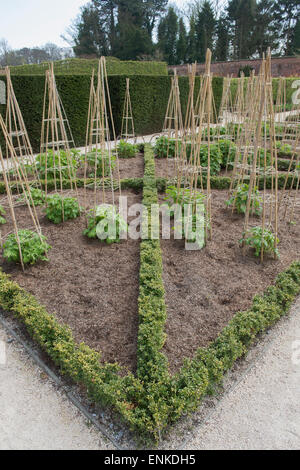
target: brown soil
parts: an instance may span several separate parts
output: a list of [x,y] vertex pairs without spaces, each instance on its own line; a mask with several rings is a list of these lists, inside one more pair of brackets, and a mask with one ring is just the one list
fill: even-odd
[[[166,292],[166,299],[168,316],[166,329],[167,339],[164,350],[169,359],[171,373],[175,372],[182,365],[184,357],[192,357],[198,347],[206,347],[219,334],[236,312],[247,309],[251,306],[253,296],[257,293],[262,293],[275,279],[278,273],[287,268],[296,258],[300,259],[300,237],[299,233],[300,213],[299,206],[294,218],[298,225],[281,224],[279,232],[280,244],[280,260],[275,260],[269,257],[262,266],[250,249],[244,258],[238,242],[242,235],[244,218],[238,215],[232,215],[230,211],[224,209],[227,192],[213,191],[213,238],[202,251],[185,251],[183,241],[173,240],[162,240],[163,266],[164,270],[163,276]],[[257,225],[257,219],[253,218],[250,225]]]
[[[176,175],[175,162],[173,159],[159,158],[161,159],[156,158],[155,162],[156,166],[156,177],[159,178],[167,178],[171,179],[175,177]],[[224,169],[220,169],[222,170],[215,176],[226,177],[231,177],[233,171],[229,168],[228,170]],[[288,173],[285,171],[279,171],[280,174],[285,175]],[[287,159],[287,157],[284,158]]]
[[[88,240],[82,234],[85,224],[85,217],[56,226],[47,221],[39,208],[40,224],[52,247],[49,254],[50,262],[37,264],[27,268],[25,275],[19,267],[8,263],[1,259],[0,266],[23,287],[35,295],[58,320],[70,326],[77,341],[84,342],[102,353],[104,361],[117,362],[134,372],[136,368],[136,351],[138,326],[139,242],[129,240],[116,245],[108,246],[96,240]],[[166,327],[167,339],[164,350],[170,360],[170,370],[173,374],[182,364],[184,357],[192,357],[199,346],[205,347],[215,338],[237,311],[249,308],[254,295],[263,291],[272,283],[279,272],[287,268],[294,259],[299,259],[300,247],[299,227],[300,217],[299,206],[295,218],[297,225],[281,224],[279,233],[280,243],[280,260],[268,258],[262,266],[250,250],[243,256],[238,244],[243,230],[243,217],[232,214],[223,207],[227,192],[213,191],[213,240],[201,251],[185,251],[183,241],[161,240],[168,319]],[[19,228],[28,228],[28,209],[19,206],[16,210]],[[130,191],[122,191],[128,198],[128,205],[141,202],[141,194],[137,195]],[[3,235],[13,229],[8,217],[8,224],[2,227]],[[89,195],[89,201],[92,206],[93,196],[92,191]],[[111,202],[111,196],[107,191],[107,202]],[[83,204],[83,193],[80,189],[80,199]],[[250,224],[258,224],[254,218]],[[164,160],[157,160],[158,166]],[[131,165],[132,159],[125,162]]]
[[[139,154],[134,158],[125,159],[119,158],[120,179],[134,178],[143,178],[144,174],[144,161],[143,154]],[[115,179],[116,178],[118,177],[116,168],[113,175]]]
[[[104,361],[118,362],[132,371],[136,369],[136,352],[138,321],[139,267],[139,242],[131,240],[109,246],[97,240],[90,240],[82,235],[85,225],[85,217],[57,225],[52,224],[44,217],[40,207],[38,213],[43,232],[52,248],[49,254],[49,262],[40,262],[33,266],[27,267],[24,274],[19,266],[10,264],[1,257],[0,265],[6,273],[9,273],[18,284],[36,296],[50,313],[55,313],[59,321],[70,326],[77,341],[82,342],[101,352]],[[24,206],[15,208],[19,228],[30,228],[28,209]],[[128,205],[141,202],[141,196],[129,191],[123,191],[122,196],[128,196]],[[7,216],[8,223],[2,227],[2,235],[12,231],[11,218]],[[92,206],[93,196],[91,191],[88,196]],[[83,202],[83,192],[79,191],[81,205]],[[111,195],[107,193],[107,202],[111,202]]]
[[[120,179],[135,178],[143,178],[144,172],[144,163],[143,154],[139,154],[135,157],[126,159],[123,158],[119,158]],[[81,167],[77,172],[77,178],[84,178],[84,171]],[[113,173],[114,179],[118,179],[118,172],[116,167]],[[88,176],[94,172],[89,169]]]
[[[175,177],[176,175],[175,160],[170,158],[169,159],[163,158],[158,158],[155,160],[156,170],[156,177],[159,178],[167,178],[171,179]],[[225,176],[230,177],[232,171],[224,169],[222,169],[218,175],[219,176]]]

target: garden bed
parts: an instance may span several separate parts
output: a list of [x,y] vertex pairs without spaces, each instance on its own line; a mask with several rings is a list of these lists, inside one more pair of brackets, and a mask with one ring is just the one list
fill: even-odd
[[[133,372],[136,368],[136,351],[138,322],[139,266],[139,242],[131,240],[109,246],[97,240],[90,240],[82,235],[85,225],[85,216],[59,225],[51,224],[43,214],[42,209],[37,208],[43,234],[47,237],[52,249],[49,253],[49,263],[43,262],[27,267],[24,274],[20,266],[10,264],[1,258],[0,266],[22,287],[34,295],[46,308],[49,313],[54,313],[59,321],[70,326],[75,338],[79,343],[84,342],[92,348],[102,352],[103,361],[118,362]],[[28,209],[24,206],[15,208],[19,228],[26,228],[31,225]],[[127,196],[129,205],[141,202],[141,195],[127,190],[122,192],[122,196]],[[2,236],[14,229],[7,216],[9,222],[2,227]],[[88,191],[88,201],[92,207],[93,191]],[[79,190],[79,202],[83,203],[83,190]],[[107,203],[111,202],[111,193],[107,191]]]
[[[137,178],[143,178],[144,168],[143,154],[139,153],[133,158],[119,158],[119,165],[120,179]],[[82,164],[76,172],[76,178],[84,178],[84,169]],[[118,172],[116,167],[113,172],[113,178],[118,181]],[[93,177],[93,169],[89,168],[87,173],[87,177]],[[30,181],[35,179],[35,175],[28,175],[28,180]],[[0,174],[0,181],[3,181],[3,176],[4,175]],[[68,171],[66,171],[67,175],[68,177]],[[83,157],[84,159],[84,152]]]
[[[172,179],[176,173],[175,164],[175,160],[171,158],[165,159],[167,158],[156,158],[155,162],[156,168],[156,178],[165,178]],[[287,157],[283,157],[278,160],[278,168],[280,176],[286,177],[289,167],[290,163],[290,159]],[[232,171],[229,167],[229,169],[222,168],[218,175],[213,176],[228,177],[232,177]],[[291,169],[292,170],[296,167],[296,162],[294,162]],[[263,180],[261,177],[261,181]]]
[[[167,317],[166,331],[167,339],[164,350],[169,360],[171,373],[176,372],[182,365],[185,357],[193,357],[198,347],[205,347],[218,336],[221,331],[238,311],[248,309],[251,305],[254,295],[262,293],[269,285],[273,283],[278,273],[288,268],[291,263],[300,257],[300,236],[299,232],[300,214],[300,208],[296,210],[294,219],[297,225],[290,225],[284,222],[280,224],[279,237],[281,241],[279,245],[280,259],[276,260],[269,258],[261,265],[259,259],[255,258],[252,250],[247,249],[247,255],[244,257],[237,241],[242,237],[244,218],[226,209],[225,204],[227,197],[227,191],[213,191],[213,240],[208,242],[207,246],[201,251],[185,251],[184,246],[184,241],[176,240],[161,240],[163,259],[163,278],[166,291]],[[258,219],[252,218],[250,222],[250,226],[258,224]]]
[[[50,313],[54,313],[59,321],[70,326],[77,342],[83,341],[92,348],[102,352],[103,361],[120,363],[132,372],[136,371],[136,350],[138,326],[139,262],[139,242],[130,240],[110,246],[95,240],[89,240],[82,235],[85,225],[85,217],[56,226],[50,223],[38,208],[42,229],[52,247],[49,255],[51,263],[41,263],[27,268],[25,275],[20,267],[9,264],[2,259],[0,265],[22,287],[37,297]],[[170,364],[170,370],[173,374],[182,366],[184,358],[193,356],[198,347],[205,347],[216,338],[237,311],[248,309],[255,294],[263,292],[275,279],[277,275],[292,263],[300,252],[300,236],[296,225],[281,224],[279,234],[280,242],[280,257],[279,261],[269,258],[262,266],[249,249],[245,258],[238,244],[242,234],[244,218],[225,209],[226,191],[214,191],[213,239],[202,251],[185,251],[184,241],[173,240],[161,240],[163,259],[163,279],[166,292],[167,318],[166,328],[167,340],[164,349]],[[20,228],[28,227],[29,214],[25,206],[15,208]],[[141,196],[126,189],[121,195],[127,196],[129,205],[141,202]],[[10,223],[3,226],[2,235],[12,230]],[[92,190],[88,193],[88,201],[92,206],[93,194]],[[295,222],[300,223],[299,209],[295,217]],[[83,190],[79,189],[79,198],[83,203]],[[111,194],[107,190],[107,202],[111,202]],[[255,224],[255,217],[250,223]]]
[[[119,163],[120,177],[121,179],[132,178],[143,178],[144,174],[144,165],[143,154],[139,153],[136,157],[132,158],[119,158]],[[114,178],[115,179],[119,178],[118,177],[116,169],[113,174]]]
[[[144,167],[143,154],[139,153],[133,158],[119,158],[119,165],[120,179],[135,178],[143,178],[144,171]],[[84,169],[80,168],[77,172],[77,178],[84,178]],[[113,172],[113,178],[118,181],[118,172],[116,166]],[[87,176],[93,176],[93,169],[89,168]]]
[[[196,409],[204,396],[215,391],[225,373],[246,353],[258,334],[262,333],[287,313],[300,288],[300,262],[293,263],[299,256],[299,237],[296,226],[291,226],[278,234],[282,237],[280,261],[266,260],[264,267],[250,254],[243,258],[238,243],[243,227],[243,217],[233,215],[223,207],[228,191],[214,191],[213,240],[200,252],[185,252],[183,241],[145,240],[141,243],[129,241],[107,247],[99,242],[85,240],[81,234],[84,227],[84,219],[66,223],[62,226],[51,226],[41,217],[41,224],[53,247],[50,256],[51,263],[29,268],[25,277],[20,269],[1,263],[4,270],[11,273],[17,284],[0,271],[0,295],[2,308],[18,318],[37,342],[59,368],[77,383],[85,386],[92,401],[108,406],[118,412],[143,441],[159,440],[168,426],[184,415]],[[143,183],[143,203],[148,206],[157,202],[157,190],[164,191],[166,180],[155,180],[155,163],[152,149],[147,145],[145,149],[145,171]],[[92,297],[95,322],[89,331],[102,337],[92,337],[97,349],[103,352],[100,364],[98,354],[79,342],[84,340],[87,344],[95,345],[82,335],[90,309],[87,300],[79,297],[92,286],[92,292],[102,287],[99,296]],[[55,254],[63,259],[59,264],[60,276],[53,282],[51,299],[44,301],[41,297],[47,290],[51,275],[55,276]],[[120,374],[119,369],[104,360],[117,361],[138,374]],[[215,177],[212,182],[216,188],[227,188],[231,180]],[[140,202],[141,196],[124,190],[123,195],[129,195],[129,204]],[[58,309],[66,302],[64,319],[60,312],[54,317],[48,314],[54,310]],[[70,292],[81,304],[74,315],[75,303],[68,299]],[[131,180],[130,187],[141,188],[141,180]],[[28,289],[46,306],[48,312],[29,294]],[[75,336],[75,341],[70,331],[62,326],[62,322],[69,324]],[[188,326],[184,330],[181,324],[194,322],[194,331]],[[178,371],[184,357],[193,357]],[[246,312],[235,315],[240,308],[250,308]],[[78,318],[78,330],[70,323]],[[63,291],[66,276],[69,291]],[[110,329],[105,329],[106,314]],[[261,293],[270,283],[275,285]],[[299,224],[299,211],[294,219]],[[258,291],[263,295],[252,298]],[[186,303],[187,308],[182,309],[182,302]],[[63,232],[70,227],[65,238]],[[42,270],[48,271],[47,279]],[[135,249],[128,248],[132,242]],[[165,302],[166,289],[167,313]]]
[[167,178],[165,177],[171,178],[176,174],[175,165],[175,160],[171,158],[165,159],[167,158],[156,158],[155,161],[155,166],[156,178]]

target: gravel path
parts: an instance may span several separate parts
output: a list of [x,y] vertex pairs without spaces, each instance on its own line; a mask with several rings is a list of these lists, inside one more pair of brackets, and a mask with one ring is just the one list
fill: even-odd
[[[194,429],[189,440],[185,445],[185,449],[218,449],[239,450],[252,449],[263,450],[300,449],[300,298],[292,310],[293,315],[274,328],[266,340],[265,353],[242,379],[235,388],[222,399],[214,414],[205,424]],[[295,355],[294,347],[298,351]]]
[[[224,396],[210,415],[202,422],[180,436],[180,423],[175,430],[176,436],[170,447],[166,441],[162,447],[168,448],[201,449],[300,449],[300,300],[293,306],[293,314],[274,328],[264,341],[264,353],[235,387]],[[57,389],[16,342],[8,344],[6,334],[0,327],[0,339],[6,343],[7,360],[5,365],[0,365],[0,449],[113,449],[113,445],[105,440],[101,434],[93,427],[89,427],[86,420],[79,412]],[[292,362],[293,344],[298,346],[299,354],[294,356],[299,361]]]
[[100,449],[105,450],[113,448],[93,427],[89,427],[86,418],[68,400],[57,388],[16,342],[7,345],[8,337],[0,326],[0,339],[6,343],[6,365],[0,365],[0,450],[79,450],[83,449],[92,450]]

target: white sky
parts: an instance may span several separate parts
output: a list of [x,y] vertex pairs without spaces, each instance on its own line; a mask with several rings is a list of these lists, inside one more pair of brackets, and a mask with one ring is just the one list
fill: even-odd
[[[67,47],[69,45],[60,38],[61,34],[64,34],[67,28],[79,12],[80,7],[87,3],[89,0],[0,0],[0,38],[5,38],[13,49],[17,49],[23,47],[41,46],[48,42],[52,42],[58,45]],[[173,0],[171,1],[181,7],[188,2],[185,0]]]
[[0,38],[5,38],[11,47],[15,49],[23,47],[43,46],[46,42],[53,42],[60,46],[68,46],[59,36],[65,33],[66,28],[70,25],[72,19],[76,17],[79,11],[80,6],[86,4],[88,0],[0,0]]

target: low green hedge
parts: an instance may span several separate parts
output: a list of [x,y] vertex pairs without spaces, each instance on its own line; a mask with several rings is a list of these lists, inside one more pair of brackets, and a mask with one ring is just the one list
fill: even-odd
[[[165,341],[166,337],[163,330],[166,320],[165,292],[162,277],[162,258],[159,240],[151,240],[150,237],[141,242],[140,253],[140,280],[139,313],[138,356],[138,377],[145,383],[151,383],[165,375],[168,369],[166,357],[160,353]],[[143,193],[143,204],[148,209],[148,213],[144,215],[143,226],[143,233],[150,234],[151,220],[151,204],[158,204],[158,195],[156,186],[155,169],[155,165],[153,151],[150,146],[146,145],[144,157],[145,161],[144,186]]]
[[[226,190],[230,188],[232,178],[223,176],[211,176],[211,185],[212,189],[221,190]],[[143,178],[130,178],[121,180],[121,189],[132,189],[138,192],[143,189]],[[169,183],[168,179],[160,177],[161,178],[156,178],[156,184],[157,190],[161,193],[165,191]],[[10,186],[14,195],[22,191],[22,186],[15,183],[10,183]],[[286,181],[286,175],[279,175],[278,184],[279,189],[283,189]],[[47,185],[48,191],[55,190],[55,185],[54,180],[48,180]],[[71,184],[70,180],[63,180],[62,183],[63,189],[71,189]],[[84,179],[78,178],[76,182],[78,188],[84,188]],[[0,194],[5,194],[6,192],[4,181],[0,181]],[[271,190],[272,184],[272,180],[269,176],[266,181],[266,188]],[[286,188],[290,189],[291,184],[294,176],[290,175],[287,180]],[[203,187],[206,188],[206,176],[203,175],[202,180]],[[94,179],[87,179],[87,185],[94,185]],[[294,182],[293,189],[296,189],[297,185],[297,178],[294,178]],[[264,186],[263,181],[260,181],[259,188],[262,191]],[[45,181],[40,181],[43,189],[45,189]],[[201,188],[201,181],[199,177],[198,183],[198,187]],[[109,184],[111,180],[107,179],[107,183]],[[248,178],[243,178],[246,183]],[[115,185],[117,185],[118,181],[115,181]],[[98,181],[100,185],[100,178]]]
[[[121,179],[121,189],[132,189],[139,192],[143,189],[143,178],[130,178],[126,179]],[[10,183],[11,190],[15,194],[22,191],[22,185],[15,183]],[[63,189],[71,189],[72,186],[74,187],[74,181],[71,186],[71,182],[68,178],[62,181],[62,185]],[[54,180],[47,180],[47,187],[48,191],[55,190],[55,184]],[[77,188],[84,188],[84,179],[79,177],[76,181]],[[0,194],[6,194],[6,190],[4,182],[0,180]],[[94,179],[87,179],[86,181],[87,185],[94,185]],[[40,182],[43,189],[45,189],[46,183],[42,179]],[[109,178],[106,179],[108,185],[110,186],[111,183]],[[97,182],[99,185],[102,180],[98,179]],[[115,186],[118,186],[118,181],[115,181]],[[34,182],[31,182],[33,186],[34,186]]]
[[[84,344],[77,344],[74,339],[69,327],[59,324],[55,316],[47,313],[44,307],[40,305],[34,297],[21,288],[0,270],[0,305],[5,311],[10,312],[17,318],[23,322],[31,336],[43,349],[60,369],[62,373],[66,374],[76,382],[84,384],[87,388],[89,396],[97,402],[115,407],[129,421],[136,419],[132,416],[135,406],[134,401],[138,395],[141,386],[135,378],[130,374],[123,378],[118,375],[120,368],[117,364],[100,364],[101,355]],[[134,400],[129,399],[134,390]]]
[[[300,291],[300,260],[296,261],[284,272],[278,276],[273,286],[269,287],[264,294],[255,297],[251,308],[245,312],[237,313],[217,338],[206,348],[199,348],[192,359],[186,359],[182,368],[173,377],[169,374],[167,357],[161,352],[165,339],[166,310],[162,274],[162,258],[159,240],[145,240],[141,244],[141,253],[139,310],[138,359],[137,377],[131,374],[123,376],[117,364],[100,363],[101,355],[83,344],[79,344],[75,342],[69,327],[60,324],[54,316],[47,313],[34,297],[19,286],[0,270],[0,304],[3,309],[22,321],[33,338],[61,370],[76,382],[85,385],[91,400],[113,408],[128,425],[144,441],[159,440],[168,426],[183,415],[196,409],[204,396],[208,393],[213,393],[227,370],[231,368],[235,361],[246,353],[257,336],[271,326],[289,311],[291,304]],[[158,202],[154,155],[151,146],[145,145],[145,173],[143,183],[143,202],[147,208]],[[146,233],[146,224],[148,215],[144,215],[142,232]]]
[[[211,176],[211,189],[222,190],[230,189],[231,183],[231,178],[224,176]],[[283,189],[287,180],[286,188],[290,189],[293,181],[293,189],[297,189],[297,178],[294,178],[294,181],[292,175],[287,176],[286,174],[280,174],[278,180],[278,189]],[[165,192],[166,189],[169,183],[168,179],[160,177],[161,178],[157,178],[157,188],[159,192]],[[272,177],[268,176],[266,179],[266,189],[272,189]],[[203,175],[202,180],[203,188],[206,189],[207,179],[205,175]],[[264,190],[264,182],[262,178],[259,182],[258,186],[260,190]],[[199,176],[198,181],[198,188],[201,188],[201,179]],[[244,176],[244,182],[247,183],[250,179]]]
[[291,171],[294,171],[296,168],[297,161],[296,163],[295,159],[292,163],[292,165],[290,159],[280,159],[282,158],[278,159],[278,170],[281,171],[288,171],[290,166],[291,165]]

